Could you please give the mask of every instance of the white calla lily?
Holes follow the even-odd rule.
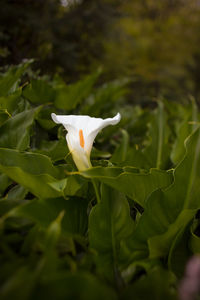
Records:
[[[51,116],[54,122],[63,125],[68,132],[66,138],[70,152],[71,152],[73,159],[76,165],[79,170],[84,170],[91,167],[90,156],[91,151],[94,140],[98,133],[104,128],[109,125],[115,125],[120,121],[121,117],[119,113],[114,117],[105,119],[86,116],[66,115],[57,115],[54,113],[52,113]]]

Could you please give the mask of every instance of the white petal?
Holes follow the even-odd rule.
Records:
[[[90,163],[90,154],[93,143],[96,136],[102,129],[109,125],[115,125],[120,121],[121,117],[119,113],[114,117],[105,119],[86,116],[67,115],[57,115],[52,112],[51,116],[54,122],[58,124],[62,124],[68,132],[66,137],[68,145],[78,169],[88,168],[91,164]],[[84,142],[83,140],[84,147],[80,143],[80,131],[82,131]]]
[[[98,133],[104,128],[109,125],[116,125],[121,120],[121,116],[119,112],[115,117],[111,118],[104,119],[98,118],[91,118],[90,123],[89,121],[88,135],[86,140],[85,147],[86,151],[90,153],[94,140]]]
[[[93,132],[98,130],[98,132],[97,133],[104,128],[109,125],[116,125],[121,120],[121,116],[120,113],[116,113],[118,114],[114,117],[112,118],[103,119],[99,118],[91,118],[95,120],[91,120],[93,126],[92,127],[91,125],[92,129],[90,133],[94,133]]]
[[[63,125],[68,131],[69,126],[72,126],[77,129],[81,129],[85,131],[86,130],[87,132],[88,126],[89,121],[90,123],[90,119],[95,119],[88,116],[84,116],[68,115],[57,115],[54,113],[52,113],[51,116],[54,122],[58,124],[63,124]]]
[[[54,122],[58,124],[67,124],[71,125],[73,123],[78,119],[76,118],[80,118],[82,116],[68,115],[57,115],[54,113],[52,113],[51,116]]]

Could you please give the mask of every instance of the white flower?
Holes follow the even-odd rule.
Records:
[[[115,125],[120,121],[121,117],[119,113],[115,116],[116,117],[104,119],[91,117],[87,116],[65,115],[57,115],[53,113],[50,115],[55,123],[61,123],[65,128],[68,132],[66,138],[70,152],[71,152],[73,159],[76,165],[79,170],[84,170],[91,167],[90,156],[91,151],[94,140],[100,130],[109,125]]]

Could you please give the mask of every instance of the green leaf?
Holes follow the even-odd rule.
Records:
[[[72,110],[73,109],[82,101],[89,96],[92,91],[93,86],[98,78],[100,74],[99,70],[96,72],[87,76],[81,80],[73,84],[69,85],[68,86],[63,84],[57,87],[56,88],[56,94],[55,101],[54,103],[56,108],[68,110]]]
[[[1,299],[6,300],[8,300],[14,298],[21,300],[25,300],[29,298],[32,293],[33,288],[35,284],[35,271],[31,270],[30,272],[30,268],[28,266],[24,266],[20,268],[13,274],[13,272],[11,275],[6,281],[3,285],[1,289],[0,294]]]
[[[57,161],[62,160],[69,154],[68,146],[67,148],[67,143],[65,138],[61,138],[61,139],[54,141],[49,141],[43,140],[40,145],[34,152],[40,153],[49,156],[53,161]]]
[[[49,158],[43,155],[26,152],[22,153],[16,150],[6,149],[0,148],[0,170],[14,181],[19,183],[30,191],[35,195],[39,197],[46,198],[57,197],[61,195],[62,193],[53,188],[50,184],[59,180],[62,173],[60,173],[58,169],[53,166]]]
[[[169,128],[167,124],[167,117],[166,112],[165,112],[163,103],[159,100],[157,110],[154,112],[152,120],[149,124],[149,145],[145,148],[144,153],[151,165],[151,167],[161,168],[162,169],[166,169],[168,166],[169,156],[170,152],[169,141]]]
[[[23,89],[23,96],[29,100],[31,102],[35,104],[42,104],[52,102],[54,101],[55,93],[54,89],[52,88],[50,84],[42,79],[32,79],[30,83]]]
[[[0,96],[6,96],[15,91],[16,91],[20,81],[20,79],[23,74],[33,61],[34,60],[26,60],[25,62],[17,66],[13,66],[9,68],[7,72],[3,74],[1,74],[0,79]]]
[[[28,192],[28,190],[23,187],[19,185],[17,185],[10,189],[6,196],[3,197],[5,198],[0,199],[0,215],[2,216],[9,212],[9,211],[23,202],[23,200]]]
[[[183,209],[179,214],[172,224],[169,223],[165,225],[167,228],[166,232],[163,232],[162,231],[164,231],[164,222],[168,223],[167,222],[167,220],[163,220],[163,221],[158,223],[160,223],[160,228],[159,233],[161,232],[163,233],[148,238],[148,244],[150,253],[150,257],[154,258],[155,257],[166,256],[171,246],[173,247],[173,241],[176,239],[177,235],[180,239],[181,234],[183,234],[186,229],[186,227],[191,220],[194,216],[195,212],[195,210]],[[155,212],[157,216],[158,211],[155,211]],[[161,216],[162,218],[163,216],[163,211]],[[158,221],[162,221],[159,218]]]
[[[81,177],[75,174],[75,175],[67,177],[64,173],[62,169],[54,167],[49,157],[39,154],[27,152],[22,153],[16,150],[6,149],[0,148],[0,170],[9,177],[16,182],[17,182],[26,188],[31,192],[38,197],[45,198],[49,198],[63,196],[75,196],[85,183],[85,180]]]
[[[146,155],[141,149],[138,149],[136,145],[131,147],[129,144],[130,138],[128,132],[124,130],[122,130],[122,139],[120,144],[116,149],[111,159],[109,160],[113,163],[116,164],[121,167],[130,166],[132,166],[138,168],[142,168],[147,169],[145,168],[150,168],[152,164],[150,163],[149,159]]]
[[[0,147],[5,148],[9,148],[21,150],[24,150],[28,148],[30,141],[30,129],[33,124],[34,120],[34,119],[40,108],[36,108],[38,109],[33,109],[26,111],[24,111],[7,120],[0,128]]]
[[[53,121],[51,117],[51,112],[52,114],[55,110],[55,109],[52,105],[52,107],[45,106],[43,107],[42,108],[38,114],[36,118],[37,122],[41,125],[40,126],[46,130],[49,130],[55,127],[56,125]]]
[[[127,155],[129,144],[129,135],[127,131],[123,130],[121,130],[122,136],[122,140],[120,144],[115,151],[110,161],[113,163],[121,163],[125,161],[127,157]]]
[[[111,157],[111,154],[110,153],[106,151],[102,151],[97,149],[93,146],[92,148],[91,155],[91,159],[95,159],[99,158],[104,159],[108,158],[107,159]]]
[[[3,174],[0,173],[0,194],[2,195],[4,192],[8,187],[11,183],[11,181],[9,177],[7,175]]]
[[[121,99],[124,95],[128,93],[128,90],[127,85],[130,81],[126,79],[121,79],[123,80],[117,80],[110,82],[106,83],[101,86],[89,97],[81,110],[82,114],[98,116],[102,117],[102,113],[106,113],[110,112],[117,101]]]
[[[137,250],[143,252],[145,256],[149,254],[151,258],[167,256],[172,246],[175,239],[177,244],[182,235],[193,218],[197,210],[200,206],[199,200],[200,188],[200,171],[199,167],[200,163],[200,129],[198,129],[186,140],[186,153],[184,159],[177,167],[174,174],[174,183],[169,188],[164,191],[157,191],[152,194],[148,200],[145,211],[140,219],[133,239],[129,240],[127,248],[130,254]]]
[[[44,228],[48,228],[52,222],[53,225],[55,222],[60,222],[60,217],[62,217],[62,229],[69,234],[74,235],[78,234],[81,235],[85,234],[87,227],[88,218],[87,215],[87,208],[88,204],[86,200],[81,198],[75,198],[68,200],[63,199],[65,198],[53,198],[49,199],[38,199],[30,201],[19,206],[10,211],[7,215],[9,217],[24,217],[29,219]],[[57,221],[58,214],[60,216]],[[59,224],[55,225],[58,226]]]
[[[22,186],[20,185],[15,185],[14,187],[10,189],[8,193],[5,197],[7,201],[22,200],[24,199],[28,192],[28,190]]]
[[[4,96],[0,97],[0,109],[3,109],[7,111],[11,114],[17,109],[18,105],[21,95],[21,88],[18,88],[15,92],[7,96]]]
[[[170,272],[159,267],[152,269],[147,275],[142,276],[139,280],[138,280],[132,284],[125,288],[125,289],[122,293],[122,299],[132,300],[134,294],[134,300],[146,300],[148,296],[146,295],[151,295],[151,298],[154,299],[176,300],[177,298],[177,294],[175,290],[176,279],[173,273]]]
[[[63,211],[65,210],[61,211],[56,219],[52,222],[51,223],[48,228],[46,233],[45,246],[47,252],[48,252],[55,248],[57,244],[59,238],[61,234],[62,227],[61,226],[61,222],[63,218],[65,211]]]
[[[179,121],[177,126],[176,133],[177,137],[173,146],[171,154],[171,158],[174,164],[176,164],[182,160],[184,156],[185,152],[184,142],[187,137],[198,127],[195,123],[198,119],[198,111],[197,106],[194,100],[193,100],[191,106],[181,107],[182,122]],[[194,124],[190,124],[190,122],[194,122]]]
[[[189,249],[190,235],[190,222],[187,227],[186,227],[184,231],[181,231],[177,234],[175,239],[174,239],[170,248],[168,259],[168,265],[169,267],[178,278],[182,278],[184,275],[186,263],[187,263],[192,254],[190,248]]]
[[[68,271],[68,272],[56,274],[48,274],[47,278],[42,278],[32,294],[32,299],[36,299],[40,300],[45,299],[54,299],[61,300],[66,299],[97,300],[107,299],[112,300],[118,300],[117,296],[111,287],[109,287],[100,281],[91,274],[81,271],[73,274]]]
[[[192,252],[192,253],[197,254],[199,254],[200,252],[200,244],[199,227],[199,219],[195,219],[192,225],[191,224],[190,232],[189,247]]]
[[[120,242],[128,237],[132,234],[134,226],[134,221],[131,219],[129,205],[125,197],[121,194],[106,186],[107,185],[102,185],[102,195],[100,204],[96,205],[92,210],[90,214],[89,221],[89,237],[90,247],[96,250],[97,252],[96,262],[99,270],[103,275],[109,279],[114,277],[118,267],[118,255],[120,246]]]
[[[118,165],[121,166],[132,166],[137,168],[150,169],[152,164],[151,163],[148,158],[143,152],[142,150],[137,148],[138,147],[129,147],[128,151],[127,152],[126,158],[123,162]]]
[[[112,187],[128,196],[145,208],[147,197],[154,191],[160,188],[165,188],[169,186],[172,182],[172,173],[155,169],[151,169],[148,173],[141,170],[131,167],[126,167],[122,168],[116,167],[96,167],[80,172],[81,175],[87,178],[95,178],[104,183]]]
[[[11,116],[6,109],[0,109],[0,126],[4,124]]]
[[[80,191],[83,186],[86,182],[81,176],[75,175],[74,176],[70,176],[66,178],[66,185],[64,189],[64,195],[69,196],[71,196],[78,195],[78,191]]]

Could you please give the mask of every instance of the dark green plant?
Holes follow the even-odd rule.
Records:
[[[11,67],[0,76],[0,109],[2,118],[0,120],[0,239],[0,262],[1,266],[0,279],[0,293],[1,299],[72,299],[133,299],[146,299],[150,293],[156,299],[177,299],[177,285],[184,272],[185,265],[190,256],[200,252],[199,228],[200,164],[200,143],[199,112],[193,100],[182,106],[176,102],[158,101],[154,110],[130,105],[125,99],[128,91],[127,80],[110,82],[105,85],[95,85],[101,72],[94,72],[74,84],[68,85],[60,78],[49,79],[45,77],[40,77],[30,71],[31,60],[17,66]],[[79,172],[76,168],[67,147],[65,138],[66,132],[61,126],[54,123],[50,116],[52,112],[62,114],[88,114],[103,118],[114,115],[118,110],[123,116],[118,126],[110,126],[97,136],[95,146],[91,154],[92,168]],[[96,184],[94,190],[92,182]]]

